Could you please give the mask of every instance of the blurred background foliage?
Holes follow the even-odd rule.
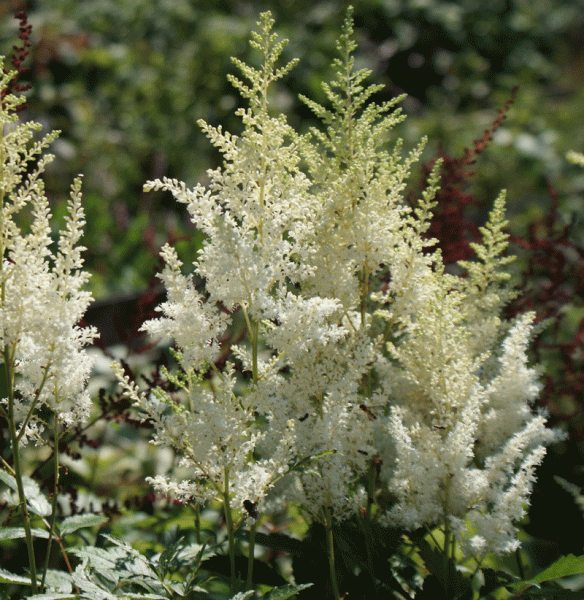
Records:
[[[283,58],[300,57],[300,62],[274,94],[273,109],[285,112],[293,125],[303,131],[315,123],[309,110],[298,100],[299,93],[323,102],[321,82],[327,79],[346,5],[343,0],[283,0],[268,2],[234,0],[0,0],[0,53],[9,56],[19,28],[14,12],[27,9],[33,29],[28,79],[32,84],[24,117],[63,131],[53,148],[56,157],[47,174],[47,187],[56,217],[64,212],[64,200],[74,176],[82,172],[88,225],[84,241],[93,294],[109,311],[103,319],[115,327],[108,339],[137,336],[132,313],[150,311],[161,296],[140,293],[154,285],[160,245],[173,242],[184,262],[193,261],[203,240],[189,222],[184,207],[162,193],[143,193],[145,180],[168,175],[191,184],[206,181],[206,169],[219,165],[220,158],[195,124],[200,118],[238,134],[242,127],[233,112],[241,103],[225,76],[236,71],[229,57],[256,62],[247,41],[261,10],[272,10],[278,33],[290,40]],[[408,149],[427,134],[426,163],[441,153],[460,158],[493,123],[517,86],[517,94],[491,144],[473,160],[453,163],[452,182],[476,201],[469,216],[480,224],[501,188],[507,188],[511,231],[519,242],[512,249],[520,254],[515,273],[527,293],[520,308],[534,308],[554,321],[534,348],[547,372],[541,403],[551,409],[555,422],[563,421],[572,434],[571,441],[552,450],[541,472],[526,530],[532,535],[530,552],[542,565],[563,552],[582,553],[584,521],[571,493],[553,482],[554,475],[584,489],[584,354],[584,227],[584,170],[565,162],[566,150],[584,150],[584,0],[354,0],[358,66],[372,69],[371,83],[385,83],[385,91],[375,98],[378,102],[406,91],[403,107],[409,118],[397,128]],[[77,470],[87,489],[100,496],[92,482],[110,480],[119,493],[146,494],[142,479],[135,481],[136,473],[156,471],[142,435],[125,423],[116,433],[104,427],[98,437],[101,448],[89,475]],[[117,421],[115,403],[110,407],[102,402],[103,419]],[[421,187],[422,168],[411,184],[414,195]],[[109,373],[109,359],[102,370]]]
[[[53,149],[57,157],[50,171],[48,185],[51,198],[63,197],[74,175],[84,173],[84,190],[89,224],[85,241],[89,248],[88,265],[95,274],[92,283],[96,298],[147,287],[157,262],[157,249],[164,241],[192,234],[183,209],[166,196],[142,193],[143,182],[164,175],[192,183],[205,180],[205,170],[220,160],[195,123],[200,117],[237,133],[241,128],[233,113],[240,101],[225,76],[235,70],[229,56],[254,61],[247,40],[261,10],[272,9],[279,34],[290,39],[284,58],[300,57],[301,61],[274,97],[274,109],[285,111],[293,124],[303,130],[312,123],[312,115],[297,98],[299,93],[322,100],[320,82],[328,76],[342,16],[348,2],[331,0],[254,2],[242,0],[4,0],[0,5],[0,49],[9,56],[18,28],[13,12],[26,9],[33,28],[28,112],[23,115],[63,132]],[[515,226],[520,230],[549,205],[545,176],[560,182],[566,194],[563,209],[579,214],[584,175],[564,161],[565,150],[584,148],[581,112],[584,65],[584,0],[458,0],[365,0],[354,2],[359,64],[373,70],[371,81],[385,83],[385,97],[408,92],[403,108],[410,117],[397,132],[411,145],[423,134],[430,136],[427,159],[435,154],[439,144],[446,152],[458,154],[488,127],[514,87],[519,86],[517,98],[488,152],[482,155],[473,190],[478,198],[490,203],[501,188],[509,189],[510,211],[524,216]],[[191,260],[201,240],[178,242],[185,260]]]

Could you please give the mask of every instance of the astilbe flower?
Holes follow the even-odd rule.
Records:
[[[364,505],[366,495],[361,481],[373,458],[381,462],[381,484],[391,495],[391,503],[382,502],[383,520],[407,529],[440,526],[470,553],[505,552],[516,547],[514,522],[521,517],[532,486],[534,469],[557,434],[546,429],[544,414],[533,415],[529,406],[539,391],[537,371],[528,367],[526,353],[533,317],[530,313],[506,323],[500,314],[512,295],[505,272],[504,195],[498,197],[480,243],[472,244],[478,260],[459,263],[469,275],[459,278],[445,272],[435,241],[427,237],[441,162],[436,163],[417,207],[410,207],[404,197],[407,177],[423,150],[424,140],[404,158],[400,139],[389,147],[389,133],[404,118],[395,107],[400,98],[378,105],[369,101],[380,86],[362,86],[370,71],[354,69],[352,17],[347,18],[338,45],[341,57],[334,62],[335,79],[323,88],[331,108],[303,99],[325,126],[300,136],[281,117],[269,114],[270,86],[294,66],[274,67],[284,43],[276,42],[269,13],[263,14],[251,44],[265,56],[260,70],[235,61],[249,83],[230,78],[249,106],[238,111],[245,129],[239,138],[202,123],[209,139],[224,154],[224,167],[209,172],[210,186],[191,189],[169,178],[147,183],[146,189],[167,190],[186,205],[194,224],[208,236],[194,269],[206,281],[206,297],[195,290],[191,277],[183,275],[176,253],[167,245],[162,252],[167,265],[161,276],[169,293],[160,318],[144,324],[150,334],[176,340],[181,373],[167,376],[183,390],[182,397],[172,397],[158,390],[145,394],[116,368],[126,391],[157,426],[155,441],[178,450],[183,464],[191,468],[192,480],[177,483],[163,477],[153,480],[159,490],[202,501],[223,495],[233,508],[263,500],[275,480],[278,500],[297,503],[317,519],[345,518]],[[247,342],[231,347],[225,368],[219,369],[220,338],[238,309],[247,323]],[[295,467],[305,459],[316,456],[307,471]]]
[[[84,348],[97,335],[93,328],[82,328],[77,325],[91,300],[91,293],[82,289],[89,276],[83,269],[82,246],[78,245],[85,222],[81,201],[81,179],[77,177],[72,187],[65,227],[59,234],[56,251],[51,235],[49,206],[41,176],[53,156],[43,152],[59,133],[53,132],[36,141],[33,135],[42,128],[36,123],[18,121],[17,108],[23,104],[24,98],[7,93],[0,108],[0,322],[0,343],[10,396],[2,399],[2,411],[14,424],[21,444],[32,438],[40,442],[44,423],[41,417],[43,407],[48,408],[62,427],[67,428],[84,421],[89,413],[90,399],[85,388],[92,363]],[[0,78],[0,89],[7,89],[14,77],[14,72],[6,72]]]
[[[519,546],[514,523],[522,517],[534,480],[534,470],[545,454],[545,445],[561,438],[559,433],[546,428],[544,414],[532,414],[529,406],[540,390],[537,370],[527,366],[527,351],[534,315],[527,312],[508,324],[499,318],[502,306],[512,294],[503,286],[508,275],[502,268],[511,259],[502,255],[506,242],[503,193],[497,200],[486,227],[481,229],[484,243],[472,245],[479,259],[475,262],[459,262],[469,271],[466,279],[445,274],[438,252],[414,277],[405,268],[400,277],[391,281],[386,299],[394,301],[385,317],[401,323],[402,328],[397,341],[387,344],[391,359],[383,365],[384,395],[390,398],[389,415],[377,435],[389,435],[393,442],[384,447],[382,477],[395,497],[395,502],[386,515],[387,522],[410,529],[441,523],[468,554],[480,556],[487,552],[505,553]],[[401,296],[424,296],[413,316],[399,306]]]

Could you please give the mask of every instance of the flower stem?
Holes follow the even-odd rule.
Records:
[[[33,596],[37,591],[37,577],[32,533],[31,528],[31,518],[27,506],[24,490],[22,468],[20,457],[19,444],[19,439],[16,431],[14,399],[14,363],[9,348],[5,346],[3,354],[4,364],[6,375],[8,397],[9,433],[11,442],[15,476],[19,500],[23,516],[23,522],[29,562],[31,589]]]
[[[197,503],[194,508],[195,514],[195,537],[196,543],[200,545],[202,543],[201,539],[201,523],[200,516],[201,512],[200,505]]]
[[[252,525],[250,527],[249,535],[248,556],[247,578],[246,581],[246,591],[251,590],[253,585],[253,569],[254,561],[255,541],[255,537],[257,526],[257,520],[253,519]]]
[[[248,338],[252,348],[252,384],[255,386],[258,380],[258,363],[259,331],[259,322],[251,320],[246,307],[242,306],[244,317],[246,321],[248,332]]]
[[[223,504],[228,538],[228,549],[230,564],[231,593],[235,593],[235,582],[236,578],[235,567],[235,550],[233,524],[229,496],[229,468],[225,466],[225,484],[223,496],[224,496]]]
[[[52,545],[53,540],[57,508],[59,475],[59,421],[56,413],[54,413],[54,440],[53,473],[54,481],[52,503],[49,530],[49,537],[47,543],[46,557],[40,586],[41,590],[43,589],[48,568],[49,568]]]
[[[326,540],[331,583],[335,600],[340,600],[335,564],[334,546],[332,522],[332,517],[330,507],[324,508],[325,518]]]
[[[373,541],[371,525],[371,512],[376,485],[376,469],[375,465],[371,465],[369,469],[368,478],[367,501],[366,508],[361,515],[359,521],[363,530],[366,548],[367,558],[367,566],[373,586],[375,587],[375,572],[372,553]]]
[[[252,381],[254,386],[256,386],[258,381],[258,347],[259,325],[260,324],[256,321],[253,322],[252,347]]]
[[[454,558],[454,541],[452,538],[449,516],[449,496],[451,479],[449,478],[446,485],[446,493],[445,508],[444,512],[445,516],[444,521],[444,542],[443,551],[445,566],[445,573],[446,577],[445,586],[445,591],[448,598],[450,595],[451,568]]]

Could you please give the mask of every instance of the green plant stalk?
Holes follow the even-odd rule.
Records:
[[[250,330],[250,340],[252,347],[252,386],[256,388],[258,380],[258,356],[259,338],[259,321],[254,321]],[[255,537],[257,525],[257,520],[253,518],[253,522],[250,528],[250,535],[248,549],[248,559],[246,585],[246,591],[252,589],[253,583],[253,573],[255,542]],[[262,188],[262,197],[263,195],[263,186]]]
[[[327,506],[324,510],[325,518],[326,542],[331,584],[333,589],[333,595],[336,600],[340,600],[335,564],[334,545],[332,522],[332,517],[330,507]]]
[[[372,552],[373,543],[371,531],[371,510],[374,499],[374,493],[376,485],[376,473],[375,466],[371,464],[368,476],[367,504],[364,515],[359,519],[364,535],[367,557],[367,566],[372,583],[375,583],[375,577]]]
[[[446,587],[445,591],[448,598],[450,594],[450,580],[451,582],[450,572],[451,562],[450,564],[451,551],[454,555],[454,545],[448,516],[449,512],[449,500],[450,480],[449,478],[446,488],[446,499],[444,507],[444,512],[445,516],[444,521],[444,543],[443,550],[445,565]]]
[[[236,579],[235,566],[235,545],[233,523],[229,498],[229,467],[225,467],[225,485],[223,495],[223,504],[228,537],[228,549],[230,564],[231,593],[235,593],[235,583]]]
[[[35,392],[35,395],[30,407],[17,435],[17,440],[20,440],[24,434],[27,426],[33,414],[42,391],[47,380],[50,366],[50,362],[44,369],[44,373],[43,378],[38,388]]]
[[[246,584],[246,591],[251,590],[253,586],[253,567],[254,563],[255,541],[255,537],[257,526],[257,520],[253,518],[253,522],[250,528],[249,532],[248,555],[247,575]]]
[[[202,543],[201,540],[201,532],[200,509],[200,505],[197,503],[194,508],[195,512],[195,535],[196,543],[200,545]]]
[[[520,576],[522,580],[526,579],[525,573],[522,562],[519,548],[518,547],[515,551],[515,556],[518,568],[518,571]]]
[[[369,298],[369,291],[370,267],[368,261],[364,267],[362,271],[362,277],[363,279],[362,284],[360,305],[361,321],[361,327],[364,327],[367,310],[367,306]]]
[[[59,476],[59,423],[56,412],[54,414],[54,442],[53,471],[54,482],[49,531],[49,537],[47,543],[46,557],[40,585],[40,589],[43,591],[47,572],[49,567],[55,526],[57,508]]]
[[[254,388],[257,384],[258,380],[258,351],[259,323],[256,321],[254,321],[252,326],[254,331],[250,333],[252,345],[252,381]]]
[[[242,305],[242,308],[248,331],[248,338],[252,348],[252,380],[254,387],[257,383],[258,379],[258,361],[259,329],[259,322],[255,321],[251,321],[246,307]]]
[[[19,500],[23,515],[23,522],[29,562],[31,589],[33,595],[37,593],[37,579],[35,558],[31,528],[31,519],[28,510],[24,490],[22,468],[19,449],[19,439],[17,435],[14,416],[14,365],[9,348],[5,346],[3,351],[4,367],[6,371],[6,379],[8,383],[8,419],[10,440],[11,442],[15,476]],[[4,286],[2,286],[2,299],[4,299]]]

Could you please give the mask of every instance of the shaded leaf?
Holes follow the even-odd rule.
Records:
[[[94,597],[84,595],[80,595],[75,593],[46,593],[44,594],[39,594],[32,596],[27,596],[24,600],[75,600],[79,599],[84,600],[94,600]]]
[[[90,514],[83,514],[81,515],[75,515],[64,519],[61,525],[60,530],[61,535],[63,536],[76,531],[79,529],[87,527],[92,527],[107,522],[108,518],[102,515]]]
[[[14,574],[9,572],[5,570],[0,567],[0,583],[14,583],[21,584],[30,585],[31,582],[29,577]]]
[[[0,480],[2,481],[10,488],[14,491],[17,492],[17,486],[16,479],[11,475],[2,470],[0,470]]]
[[[34,513],[40,516],[49,516],[51,513],[51,506],[45,495],[41,491],[38,483],[29,477],[25,476],[22,479],[23,482],[24,492],[29,509]]]
[[[13,539],[25,538],[26,534],[24,527],[4,527],[0,529],[0,540]],[[37,529],[35,528],[31,530],[33,537],[41,538],[45,538],[45,539],[49,537],[49,533],[45,530]]]
[[[572,554],[560,558],[554,563],[543,571],[536,575],[534,579],[541,582],[559,578],[584,573],[584,555],[578,557]]]
[[[300,591],[309,587],[313,584],[310,583],[308,584],[302,584],[297,586],[291,585],[287,585],[280,587],[275,588],[270,591],[266,597],[267,600],[286,600],[290,598]]]

